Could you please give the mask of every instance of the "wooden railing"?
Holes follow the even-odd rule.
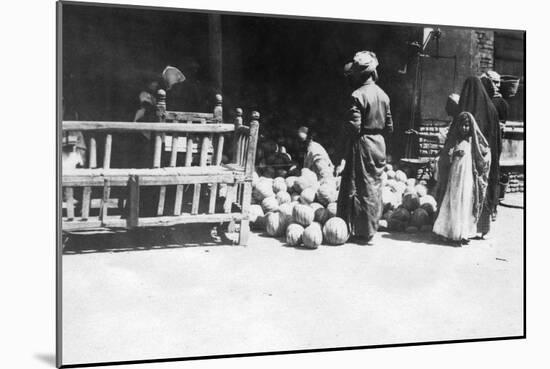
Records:
[[[157,123],[125,122],[66,121],[62,122],[62,131],[81,131],[87,139],[88,163],[86,168],[65,169],[62,174],[63,198],[63,231],[87,230],[99,228],[127,228],[203,222],[241,222],[240,244],[246,244],[248,235],[248,211],[251,195],[251,185],[259,126],[259,114],[255,111],[248,126],[243,124],[242,111],[238,108],[234,124],[216,122],[216,115],[204,113],[162,112],[162,121]],[[132,133],[147,134],[150,139],[144,144],[153,146],[146,168],[127,167],[121,168],[112,168],[113,150],[118,145],[117,138]],[[224,152],[233,157],[229,163],[222,163]],[[183,119],[187,123],[163,122],[168,118],[176,120]],[[225,148],[226,136],[231,136],[231,147]],[[166,137],[171,137],[170,148],[166,148]],[[102,152],[98,152],[98,141],[103,143]],[[102,166],[98,166],[98,156],[102,156]],[[224,194],[220,194],[221,185],[226,190]],[[179,151],[181,139],[184,149]]]

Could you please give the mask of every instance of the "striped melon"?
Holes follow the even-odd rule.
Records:
[[[342,218],[334,217],[327,220],[323,228],[323,235],[327,243],[333,245],[339,245],[343,244],[347,241],[349,237],[349,233],[348,228],[346,223]]]

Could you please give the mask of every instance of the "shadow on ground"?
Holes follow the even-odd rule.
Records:
[[[380,238],[389,239],[398,241],[402,241],[418,243],[425,245],[433,245],[447,247],[457,247],[455,244],[445,241],[440,238],[431,232],[417,232],[413,233],[405,232],[381,232]]]
[[[160,228],[143,228],[132,230],[110,231],[110,232],[94,234],[79,234],[77,233],[69,234],[64,246],[63,253],[67,255],[74,254],[81,254],[105,252],[116,252],[141,251],[155,249],[180,248],[185,247],[203,247],[223,245],[230,246],[234,244],[235,234],[225,234],[220,227],[206,224],[191,224],[172,227]]]

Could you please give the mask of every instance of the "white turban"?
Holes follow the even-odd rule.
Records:
[[[375,53],[370,51],[361,51],[356,53],[353,59],[353,64],[359,69],[363,71],[370,72],[374,72],[379,64]]]

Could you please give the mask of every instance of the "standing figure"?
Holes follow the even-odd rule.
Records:
[[[496,209],[499,202],[500,180],[500,167],[499,162],[502,149],[501,131],[499,121],[498,113],[490,97],[487,93],[480,79],[476,77],[469,77],[464,83],[459,102],[459,108],[461,112],[465,111],[471,113],[474,117],[479,127],[481,132],[488,142],[491,152],[491,166],[489,174],[488,185],[486,199],[480,219],[478,223],[478,233],[480,233],[482,238],[490,231],[490,223],[496,219]]]
[[[439,168],[439,187],[443,194],[439,208],[439,212],[433,228],[434,233],[450,241],[460,244],[466,244],[477,232],[477,223],[481,215],[486,193],[491,159],[491,152],[487,141],[481,132],[472,114],[463,111],[456,117],[451,126],[438,163]]]
[[[345,71],[354,90],[351,95],[348,107],[347,118],[341,130],[342,139],[337,156],[339,163],[336,169],[336,174],[342,174],[338,203],[337,215],[347,222],[350,232],[356,242],[365,243],[371,243],[372,239],[378,228],[378,222],[382,214],[382,182],[381,177],[386,161],[386,147],[384,134],[393,132],[393,123],[390,110],[390,100],[386,93],[376,84],[378,60],[375,54],[369,51],[362,51],[355,54],[352,62],[346,65]]]

